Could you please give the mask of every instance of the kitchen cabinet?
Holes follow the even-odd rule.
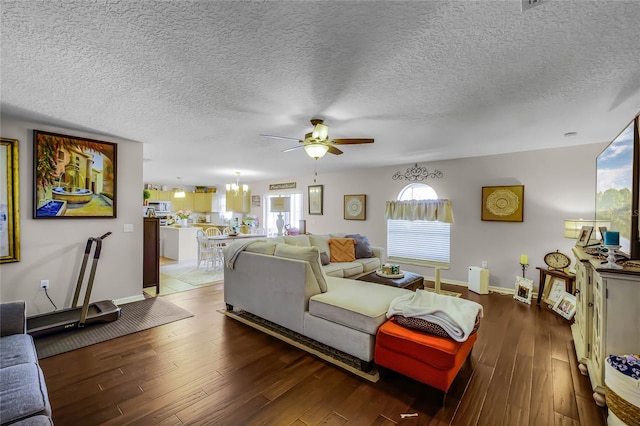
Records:
[[[205,213],[210,212],[220,212],[225,211],[225,199],[223,194],[211,193],[194,193],[193,211]]]
[[[194,205],[193,210],[197,212],[211,212],[213,198],[215,194],[213,193],[194,193]]]
[[[185,210],[194,211],[194,193],[189,192],[185,192],[185,198],[177,198],[173,197],[171,198],[172,204],[172,211]]]
[[[153,190],[149,190],[150,194],[150,196],[149,200],[156,201],[172,201],[172,196],[171,191]]]
[[[604,371],[606,360],[609,355],[623,355],[636,353],[640,345],[640,283],[640,268],[628,267],[619,270],[603,268],[601,260],[585,254],[582,248],[574,247],[573,252],[578,261],[576,267],[576,289],[577,287],[575,321],[571,328],[581,372],[588,374],[594,392],[593,397],[598,405],[605,406],[605,392]]]

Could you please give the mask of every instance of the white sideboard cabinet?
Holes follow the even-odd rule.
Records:
[[[602,260],[587,255],[581,247],[574,247],[572,251],[577,260],[576,265],[576,313],[574,317],[574,323],[571,327],[578,361],[580,362],[580,371],[584,374],[588,374],[594,391],[593,397],[598,405],[605,406],[605,394],[604,369],[606,360],[609,355],[640,354],[640,268],[629,267],[619,270],[603,268]]]

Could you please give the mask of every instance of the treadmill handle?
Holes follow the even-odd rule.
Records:
[[[106,238],[110,235],[112,234],[112,232],[108,232],[106,233],[100,237],[98,238],[101,240],[102,240]]]

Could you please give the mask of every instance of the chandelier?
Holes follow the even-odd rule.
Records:
[[[236,172],[236,183],[226,184],[226,211],[231,211],[239,213],[244,213],[250,211],[250,192],[247,184],[240,185],[239,180],[240,172]]]

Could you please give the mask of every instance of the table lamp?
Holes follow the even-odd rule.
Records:
[[[282,213],[290,211],[290,197],[279,197],[275,198],[271,198],[270,203],[270,212],[278,212],[278,218],[276,221],[276,225],[278,233],[277,236],[282,236],[283,234],[284,221]]]

